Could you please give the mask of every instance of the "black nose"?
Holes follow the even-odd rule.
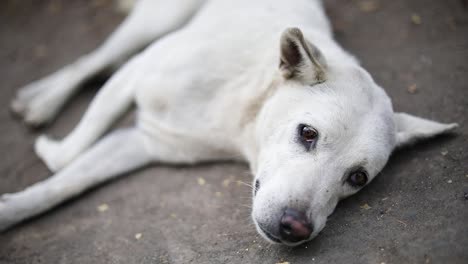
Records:
[[[313,231],[312,225],[307,217],[304,212],[301,212],[295,209],[291,208],[287,208],[284,213],[280,221],[280,235],[282,240],[290,242],[297,242],[302,241],[308,239]]]

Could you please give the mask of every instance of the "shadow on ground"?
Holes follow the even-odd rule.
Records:
[[[144,169],[93,190],[45,215],[27,222],[0,236],[0,263],[276,263],[281,262],[302,263],[465,263],[468,259],[468,201],[465,196],[468,191],[468,91],[468,11],[459,0],[435,1],[417,0],[409,1],[329,0],[326,5],[339,41],[356,56],[393,98],[395,109],[446,122],[458,121],[461,126],[456,135],[443,137],[395,153],[381,175],[360,193],[342,202],[319,237],[311,243],[293,249],[268,245],[257,235],[249,218],[250,189],[236,181],[251,182],[247,167],[240,164],[207,164],[194,167],[161,167]],[[111,1],[8,0],[2,2],[0,10],[0,75],[2,80],[0,121],[2,157],[0,164],[1,179],[0,193],[17,191],[48,176],[49,172],[32,152],[33,139],[41,132],[63,137],[76,124],[96,90],[95,85],[78,95],[53,125],[40,131],[31,131],[9,115],[8,104],[18,87],[47,74],[95,48],[123,18],[112,9]],[[101,212],[96,208],[105,203],[109,208]],[[198,178],[203,178],[206,184],[198,184]]]

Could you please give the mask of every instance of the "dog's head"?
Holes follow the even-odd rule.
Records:
[[[330,61],[312,44],[304,38],[302,32],[296,28],[285,30],[281,39],[281,56],[280,69],[282,76],[273,95],[266,101],[258,116],[256,135],[260,150],[255,173],[252,216],[259,232],[270,241],[290,245],[296,245],[309,240],[316,236],[324,227],[328,216],[332,213],[339,200],[357,192],[369,183],[383,168],[393,150],[397,147],[453,129],[457,124],[446,125],[404,114],[397,114],[393,112],[390,99],[365,70],[353,63]]]

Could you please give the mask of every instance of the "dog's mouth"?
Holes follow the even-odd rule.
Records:
[[[263,227],[259,225],[260,230],[264,233],[267,238],[276,243],[282,244],[281,243],[283,242],[280,239],[274,236],[263,228]]]

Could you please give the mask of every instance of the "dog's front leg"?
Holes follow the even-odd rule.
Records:
[[[58,173],[43,181],[35,184],[18,193],[0,195],[0,230],[3,230],[23,220],[39,214],[55,206],[68,199],[77,195],[94,186],[129,171],[139,168],[148,164],[158,158],[148,152],[152,146],[152,141],[135,128],[131,128],[114,132],[100,141],[93,147],[78,158],[67,167]]]

